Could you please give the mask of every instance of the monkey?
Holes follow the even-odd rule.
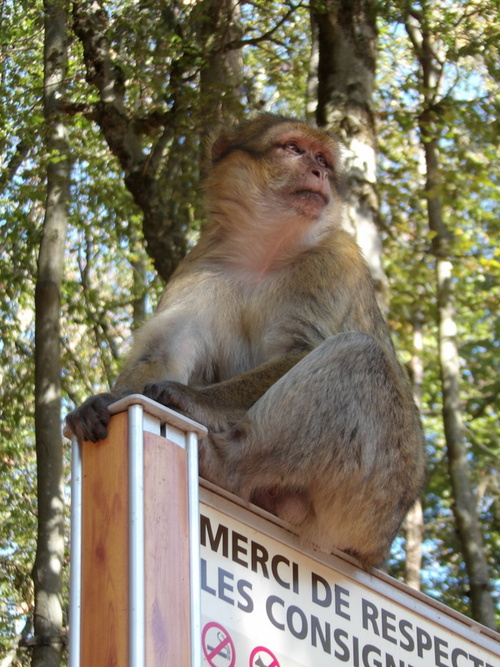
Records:
[[[425,477],[424,440],[418,413],[406,375],[397,358],[385,318],[379,308],[368,268],[353,237],[341,227],[344,193],[339,141],[330,133],[293,118],[264,113],[234,128],[223,128],[210,144],[203,184],[207,222],[197,244],[176,269],[159,302],[155,316],[140,329],[111,393],[95,395],[66,417],[68,426],[80,440],[95,442],[106,437],[110,403],[130,393],[141,393],[207,426],[209,435],[200,442],[200,475],[291,524],[301,538],[324,550],[339,549],[357,558],[365,569],[382,564],[406,513],[421,492]]]

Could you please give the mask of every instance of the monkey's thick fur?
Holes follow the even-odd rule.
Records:
[[[138,391],[208,426],[209,434],[200,445],[200,475],[272,512],[296,526],[303,537],[325,549],[336,547],[356,556],[366,568],[382,562],[405,515],[421,491],[425,474],[424,444],[419,418],[405,374],[397,361],[386,323],[377,305],[369,273],[354,239],[340,228],[342,201],[337,142],[330,134],[295,120],[264,114],[232,131],[223,131],[212,144],[205,181],[207,224],[198,244],[178,268],[166,288],[155,316],[141,330],[111,394],[93,396],[66,418],[69,426],[82,441],[105,438],[111,400]]]

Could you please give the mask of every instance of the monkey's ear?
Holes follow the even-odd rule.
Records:
[[[226,156],[230,150],[231,146],[231,139],[228,133],[224,130],[222,130],[215,139],[212,143],[211,148],[210,157],[213,165]]]

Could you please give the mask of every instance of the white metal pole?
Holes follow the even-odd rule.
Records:
[[[200,530],[199,497],[198,456],[198,437],[196,433],[190,432],[186,434],[187,442],[188,470],[188,506],[190,543],[189,547],[190,553],[190,609],[191,631],[191,667],[200,667],[202,663],[201,644],[201,589],[200,566]]]
[[[70,561],[70,598],[69,621],[69,667],[79,667],[81,660],[81,589],[82,583],[81,579],[82,569],[82,467],[81,446],[76,437],[72,436],[71,478],[71,528]]]
[[[130,608],[129,617],[129,667],[145,667],[145,598],[144,533],[144,463],[143,440],[143,406],[135,404],[130,406],[128,410],[129,430],[129,604]]]

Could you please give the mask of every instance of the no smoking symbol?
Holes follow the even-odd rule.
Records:
[[[228,633],[223,626],[215,622],[211,622],[206,624],[202,632],[202,645],[204,654],[211,667],[234,667],[235,663],[235,649],[233,641]]]
[[[264,647],[256,647],[252,652],[250,656],[249,667],[281,667],[276,657],[270,650]]]

